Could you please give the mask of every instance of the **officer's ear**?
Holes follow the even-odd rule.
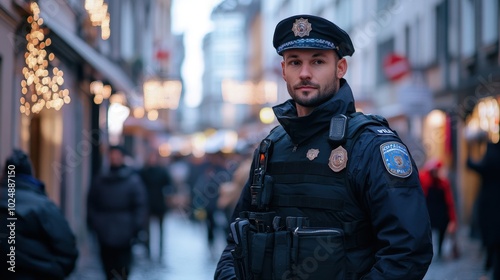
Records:
[[[347,61],[345,58],[340,58],[337,62],[337,69],[336,73],[337,79],[343,78],[346,73],[348,68]]]
[[[285,77],[285,61],[283,56],[283,60],[281,62],[282,72],[282,76],[284,80],[286,80]]]

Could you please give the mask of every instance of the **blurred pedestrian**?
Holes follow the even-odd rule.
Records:
[[[500,143],[494,143],[488,140],[485,153],[481,160],[475,161],[469,156],[467,159],[467,167],[477,172],[481,177],[481,184],[476,201],[477,209],[477,221],[482,242],[488,253],[490,263],[488,263],[486,269],[490,264],[493,271],[493,280],[500,280],[500,216],[497,214],[500,213]]]
[[[231,180],[230,174],[226,168],[225,165],[224,155],[219,150],[217,152],[206,154],[206,161],[200,166],[199,175],[193,186],[192,197],[192,205],[194,213],[194,217],[205,224],[206,228],[206,237],[208,248],[213,257],[215,252],[214,249],[216,233],[219,225],[216,219],[216,215],[220,209],[217,206],[217,202],[219,195],[219,189],[222,184]]]
[[[174,194],[174,187],[172,178],[166,167],[161,165],[159,159],[159,154],[155,151],[151,151],[148,155],[145,165],[143,167],[140,171],[141,178],[144,183],[148,193],[149,215],[149,225],[147,228],[146,247],[148,256],[151,258],[151,245],[150,241],[151,237],[151,229],[153,221],[158,221],[159,229],[159,244],[155,244],[154,247],[159,246],[159,258],[162,259],[164,250],[163,246],[164,228],[164,221],[165,215],[169,209],[169,206],[166,200]]]
[[[452,243],[452,257],[456,259],[459,255],[456,239],[457,222],[455,206],[451,185],[448,179],[441,173],[443,164],[439,159],[434,158],[427,161],[419,173],[421,184],[426,200],[432,229],[437,232],[437,257],[442,258],[443,244],[446,234],[448,234]]]
[[[222,183],[219,190],[219,196],[217,202],[217,207],[225,212],[227,221],[227,225],[229,225],[232,214],[240,196],[242,190],[245,184],[249,177],[249,172],[251,165],[252,161],[252,157],[248,156],[241,161],[232,175],[232,180]]]
[[[78,254],[75,237],[60,209],[46,196],[44,183],[34,177],[32,165],[27,154],[21,150],[15,148],[6,161],[1,178],[0,193],[0,216],[1,220],[0,239],[0,249],[2,268],[0,275],[0,279],[21,279],[25,280],[36,279],[64,279],[74,270]]]
[[[147,193],[141,178],[135,170],[124,164],[125,149],[120,146],[111,146],[108,153],[110,165],[107,171],[95,178],[88,194],[88,225],[96,234],[100,249],[100,256],[107,279],[128,279],[132,262],[132,245],[139,232],[146,229],[147,223]]]

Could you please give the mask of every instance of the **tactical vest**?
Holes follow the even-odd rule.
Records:
[[[233,254],[238,279],[358,279],[374,262],[371,249],[372,231],[367,214],[359,203],[360,197],[351,190],[347,174],[347,164],[353,144],[366,126],[381,126],[388,129],[387,121],[378,116],[355,113],[348,117],[338,115],[332,119],[328,135],[314,137],[302,145],[291,148],[291,141],[281,141],[287,135],[281,125],[274,129],[267,138],[263,140],[255,156],[255,168],[251,186],[252,204],[258,211],[240,213],[240,218],[231,224],[232,235],[237,244]]]

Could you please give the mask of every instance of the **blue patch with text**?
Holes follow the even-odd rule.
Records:
[[[398,142],[392,141],[380,145],[380,150],[384,164],[386,169],[391,175],[402,178],[405,178],[411,175],[412,171],[412,166],[410,157],[409,153],[407,149],[403,144]]]

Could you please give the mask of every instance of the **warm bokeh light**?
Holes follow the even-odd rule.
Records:
[[[275,82],[267,81],[262,81],[255,83],[248,81],[241,82],[229,79],[222,80],[221,90],[224,101],[235,104],[246,104],[250,105],[254,104],[258,104],[275,103],[277,100],[277,85]]]
[[[28,116],[32,113],[39,113],[43,108],[60,110],[64,104],[70,103],[71,99],[69,95],[69,90],[62,88],[64,81],[64,72],[57,67],[52,67],[52,76],[49,70],[49,61],[53,61],[55,57],[52,53],[48,53],[44,48],[51,45],[51,40],[45,37],[44,30],[39,26],[43,23],[43,19],[39,17],[40,11],[38,4],[34,2],[30,5],[33,15],[27,18],[27,22],[30,23],[31,29],[26,36],[27,43],[26,48],[27,50],[24,56],[26,65],[22,71],[24,78],[21,82],[21,91],[23,95],[20,99],[20,112]]]
[[[144,117],[145,115],[145,111],[143,107],[137,107],[133,109],[133,114],[134,118],[135,118],[139,119]]]
[[[444,126],[446,120],[446,116],[444,112],[440,110],[433,110],[428,114],[427,118],[429,122],[429,126],[430,125],[433,127],[440,127]]]
[[[100,26],[101,30],[101,38],[106,41],[110,36],[110,15],[108,11],[108,4],[101,0],[86,0],[84,6],[87,11],[89,15],[92,26],[96,27]]]
[[[268,107],[265,107],[260,110],[259,115],[260,121],[265,124],[270,124],[274,122],[275,116],[273,111],[272,108]]]
[[[152,110],[147,112],[147,118],[152,121],[154,121],[158,119],[159,114],[157,110]]]
[[[90,93],[94,95],[93,99],[95,104],[100,104],[106,99],[110,98],[112,91],[112,87],[109,85],[105,85],[100,81],[94,81],[90,83]]]
[[[180,97],[182,90],[182,83],[177,80],[170,80],[150,79],[145,82],[143,86],[144,94],[144,106],[146,111],[156,110],[163,109],[177,109],[179,104]]]

